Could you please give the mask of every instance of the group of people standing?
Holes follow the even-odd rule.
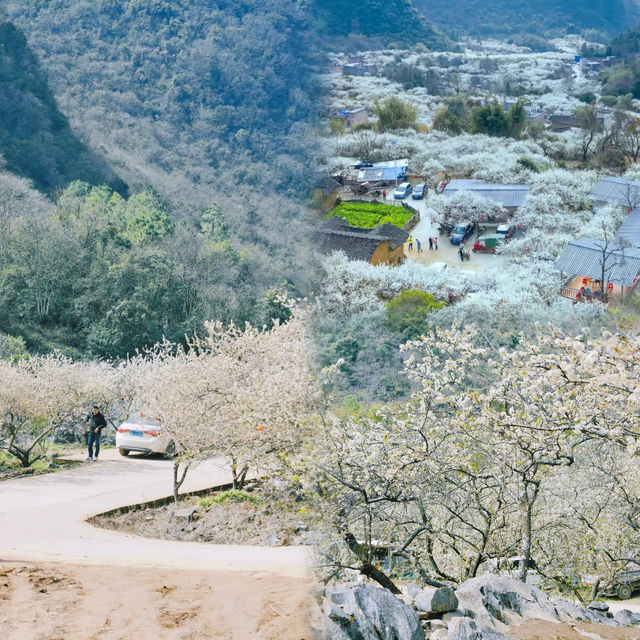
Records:
[[[429,246],[429,250],[438,250],[438,237],[430,237],[428,240]],[[413,250],[414,238],[410,235],[408,239],[408,250],[411,251]],[[423,252],[422,245],[421,241],[417,238],[415,238],[416,248],[417,246],[417,252]]]

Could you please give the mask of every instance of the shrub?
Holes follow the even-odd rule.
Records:
[[[258,498],[240,490],[236,490],[232,489],[215,495],[201,498],[198,502],[198,505],[208,510],[213,504],[225,505],[229,503],[241,503],[248,502],[252,504],[259,504],[259,499]]]

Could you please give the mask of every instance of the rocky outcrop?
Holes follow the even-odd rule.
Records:
[[[393,595],[390,591],[364,583],[353,583],[339,585],[327,590],[323,602],[323,615],[316,624],[317,635],[323,640],[425,640],[425,635],[417,615],[411,608]]]
[[[640,614],[625,609],[615,613],[614,618],[615,622],[620,626],[625,627],[640,625]]]
[[[552,599],[537,587],[517,581],[507,576],[487,574],[467,581],[454,590],[448,587],[435,588],[412,584],[405,585],[401,596],[397,597],[384,589],[363,582],[339,585],[325,591],[319,621],[316,626],[318,640],[421,640],[426,637],[430,640],[510,640],[509,629],[532,619],[564,624],[596,623],[614,626],[631,626],[640,623],[640,615],[624,610],[612,615],[606,603],[596,602],[583,607],[560,597]]]

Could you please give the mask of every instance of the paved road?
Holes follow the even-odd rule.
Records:
[[[458,246],[450,243],[448,236],[439,234],[438,226],[431,222],[435,212],[427,206],[427,200],[414,200],[410,197],[403,201],[420,212],[420,221],[411,233],[413,237],[419,239],[422,244],[423,253],[418,253],[415,246],[413,251],[409,251],[407,243],[405,247],[405,254],[408,259],[428,266],[433,263],[446,264],[449,270],[471,273],[488,273],[497,272],[504,268],[504,261],[502,257],[491,254],[472,253],[470,261],[461,262],[458,253]],[[428,237],[438,237],[438,251],[430,251],[428,245]],[[471,252],[475,235],[473,235],[465,242],[465,248]],[[391,188],[387,196],[387,201],[393,202],[393,191]]]
[[[261,571],[294,577],[308,576],[307,550],[300,547],[278,547],[270,548],[234,545],[216,545],[148,539],[95,527],[85,522],[89,517],[120,507],[165,497],[172,494],[172,472],[170,460],[136,457],[122,458],[113,450],[103,452],[101,462],[88,462],[76,469],[33,477],[0,482],[0,561],[64,562],[78,564],[155,567],[231,571]],[[231,480],[230,472],[221,459],[212,459],[200,464],[189,472],[182,491],[205,489]]]

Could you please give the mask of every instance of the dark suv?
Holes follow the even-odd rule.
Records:
[[[470,222],[459,222],[453,229],[450,234],[449,238],[452,244],[463,244],[466,240],[472,233],[474,228],[474,224]]]

